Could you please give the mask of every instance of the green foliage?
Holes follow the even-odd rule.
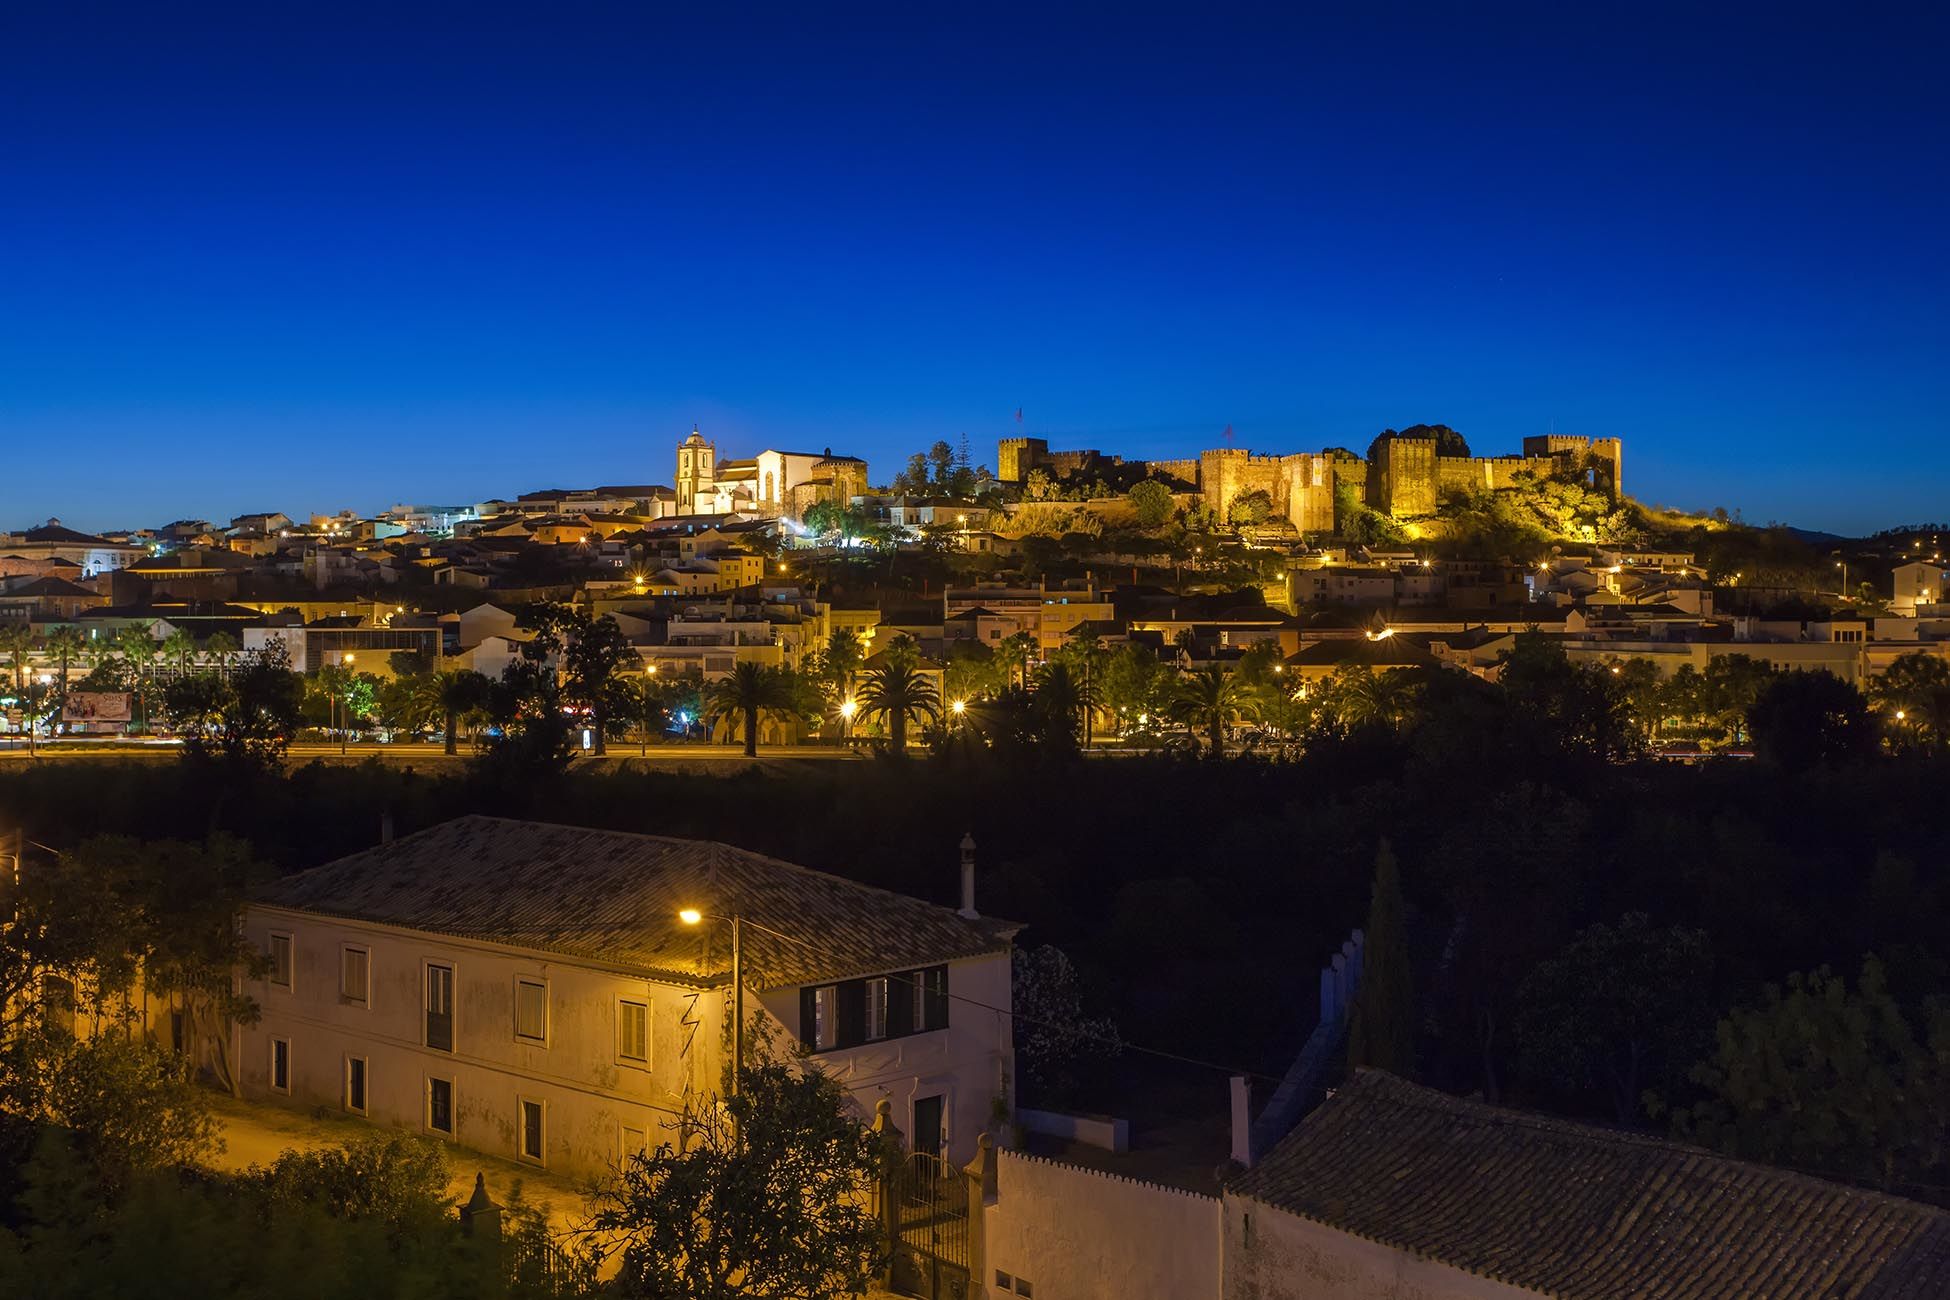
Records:
[[[764,715],[799,711],[803,697],[795,674],[788,668],[763,666],[751,661],[736,663],[730,675],[711,686],[706,697],[706,715],[714,720],[729,721],[735,738],[741,722],[746,757],[755,757],[761,720]]]
[[[1228,517],[1233,524],[1249,526],[1263,523],[1272,515],[1274,507],[1270,494],[1261,488],[1238,494],[1230,504]]]
[[[1757,755],[1787,770],[1800,771],[1821,763],[1838,763],[1865,758],[1876,751],[1879,741],[1875,719],[1860,691],[1854,685],[1825,672],[1795,673],[1776,676],[1756,698],[1748,716]]]
[[[925,674],[905,654],[893,653],[891,646],[888,661],[868,671],[856,698],[862,719],[881,718],[886,721],[890,747],[897,756],[905,753],[909,720],[916,717],[939,720],[942,704],[938,690]]]
[[[1204,728],[1211,756],[1217,758],[1224,756],[1226,728],[1241,714],[1246,702],[1246,693],[1243,685],[1218,665],[1210,666],[1181,678],[1174,688],[1169,705],[1170,716],[1195,730]]]
[[[816,1300],[864,1294],[884,1261],[887,1242],[880,1221],[856,1192],[881,1176],[890,1158],[880,1136],[859,1125],[839,1084],[818,1072],[771,1064],[746,1069],[736,1096],[688,1098],[680,1130],[688,1136],[681,1149],[670,1140],[630,1158],[597,1193],[590,1229],[601,1256],[618,1264],[614,1283],[620,1295],[658,1300]]]
[[[1933,1002],[1915,1022],[1889,992],[1882,963],[1870,955],[1854,990],[1827,968],[1788,977],[1785,989],[1769,984],[1758,1005],[1737,1009],[1719,1024],[1715,1053],[1694,1070],[1693,1079],[1710,1094],[1706,1099],[1673,1115],[1678,1136],[1745,1158],[1814,1170],[1895,1190],[1950,1181],[1950,1009]]]
[[[270,1205],[309,1205],[337,1218],[376,1220],[399,1228],[422,1224],[431,1218],[444,1217],[450,1169],[446,1153],[439,1143],[402,1133],[377,1131],[353,1135],[340,1147],[282,1152],[270,1166],[250,1171]]]
[[[301,722],[303,680],[291,671],[283,642],[272,641],[239,671],[203,673],[180,677],[165,688],[162,707],[183,741],[185,758],[194,763],[220,765],[236,778],[274,770],[282,763],[288,741]]]
[[[1919,652],[1899,656],[1869,682],[1869,698],[1881,716],[1883,728],[1896,748],[1940,752],[1950,745],[1950,662],[1935,654]]]
[[[1406,533],[1393,519],[1365,504],[1358,487],[1337,478],[1335,483],[1336,527],[1339,534],[1349,545],[1360,547],[1392,547],[1404,545],[1409,541]]]
[[[1680,927],[1654,928],[1645,913],[1630,913],[1616,925],[1592,925],[1556,955],[1538,964],[1524,980],[1519,993],[1517,1033],[1526,1074],[1548,1086],[1576,1092],[1602,1088],[1620,1125],[1637,1121],[1644,1092],[1650,1085],[1669,1092],[1711,1041],[1711,1017],[1700,995],[1711,983],[1712,963],[1705,933]]]
[[[148,1040],[109,1033],[79,1039],[57,1033],[31,1037],[26,1047],[40,1076],[38,1114],[47,1122],[70,1131],[87,1161],[109,1185],[122,1185],[133,1172],[187,1164],[210,1152],[219,1141],[207,1094],[192,1081],[188,1059]]]
[[[1563,750],[1605,761],[1633,757],[1642,750],[1646,733],[1634,717],[1631,700],[1622,683],[1622,674],[1613,674],[1604,665],[1571,663],[1561,645],[1539,633],[1520,634],[1501,662],[1499,680],[1519,719],[1546,735],[1554,736]]]
[[[1370,1066],[1411,1078],[1415,1062],[1416,1032],[1414,977],[1406,933],[1405,908],[1398,865],[1391,845],[1384,839],[1377,853],[1371,901],[1364,933],[1361,977],[1353,1004],[1348,1033],[1348,1058],[1351,1065]]]
[[[1173,510],[1172,491],[1163,483],[1154,479],[1145,479],[1132,486],[1126,494],[1135,512],[1138,525],[1147,529],[1158,528],[1170,521]]]

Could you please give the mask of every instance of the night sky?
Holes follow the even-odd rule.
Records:
[[[674,443],[697,423],[730,455],[829,446],[868,457],[883,481],[909,452],[965,433],[984,462],[1016,430],[1132,455],[1191,455],[1233,427],[1237,445],[1273,451],[1365,446],[1381,427],[1447,421],[1486,454],[1548,429],[1625,437],[1627,487],[1645,499],[1849,532],[1950,516],[1950,325],[1945,324],[1950,28],[1943,6],[1425,8],[1342,5],[1329,17],[1199,7],[1063,9],[911,4],[832,17],[821,6],[158,4],[61,3],[0,5],[0,527],[56,516],[82,527],[479,499],[547,486],[671,481]]]

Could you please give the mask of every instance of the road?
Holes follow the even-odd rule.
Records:
[[[180,755],[180,746],[170,742],[112,742],[71,738],[39,744],[35,753],[10,738],[0,742],[0,764],[8,761],[96,759],[167,759]],[[342,756],[339,745],[308,742],[290,745],[287,755],[292,762],[362,762],[368,759],[413,764],[459,762],[474,756],[471,746],[462,746],[458,755],[450,758],[439,743],[354,743],[346,746]],[[644,754],[633,744],[613,743],[605,757],[579,753],[574,763],[617,761],[650,764],[704,762],[716,764],[750,762],[741,746],[679,743],[650,746]],[[759,760],[857,761],[862,755],[850,750],[824,746],[759,746]]]

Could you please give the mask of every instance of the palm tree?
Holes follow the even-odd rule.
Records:
[[[68,693],[70,664],[81,658],[86,646],[86,639],[78,627],[71,625],[61,625],[48,632],[45,638],[45,645],[48,652],[56,657],[59,666],[61,695],[64,701]]]
[[[161,644],[161,653],[166,663],[173,660],[180,676],[188,676],[197,647],[195,636],[185,629],[173,628]]]
[[[736,664],[731,675],[711,686],[707,701],[707,713],[713,720],[730,719],[735,730],[741,718],[744,726],[744,752],[746,757],[756,758],[760,718],[763,713],[788,709],[794,705],[793,693],[779,670],[769,669],[749,660]]]
[[[0,649],[9,653],[14,679],[14,692],[17,697],[23,695],[26,657],[34,646],[35,636],[30,624],[23,623],[8,625],[0,629]]]
[[[828,638],[823,657],[825,675],[842,697],[849,693],[853,680],[865,657],[864,647],[858,634],[850,628],[842,628],[833,632]]]
[[[1337,672],[1330,688],[1331,709],[1343,725],[1358,726],[1377,724],[1392,726],[1399,724],[1407,714],[1420,685],[1419,677],[1409,672],[1387,669],[1377,671],[1361,666]]]
[[[476,712],[486,705],[491,684],[484,675],[475,670],[446,670],[430,677],[434,699],[444,723],[444,753],[449,756],[457,755],[457,731],[462,716]]]
[[[147,675],[153,663],[157,649],[157,642],[148,626],[130,625],[119,630],[114,637],[115,650],[129,661],[138,696],[143,730],[147,731],[146,687]]]
[[[934,720],[940,717],[941,702],[937,687],[913,664],[896,657],[867,672],[864,687],[855,698],[863,716],[886,716],[893,750],[897,754],[905,753],[907,724],[910,717],[918,715]]]
[[[1016,632],[997,643],[996,652],[999,659],[1007,668],[1011,679],[1015,684],[1026,689],[1028,682],[1028,665],[1036,650],[1036,639],[1026,632]]]
[[[220,671],[227,676],[230,666],[230,657],[240,651],[241,647],[238,641],[226,631],[219,630],[209,635],[204,644],[205,652],[216,659]]]
[[[1205,727],[1209,742],[1214,757],[1224,756],[1225,726],[1239,713],[1243,702],[1243,687],[1218,665],[1212,665],[1181,680],[1174,691],[1170,709],[1173,717],[1193,728]]]

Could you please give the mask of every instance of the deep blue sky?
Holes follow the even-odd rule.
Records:
[[[394,4],[88,5],[0,6],[0,526],[56,515],[85,527],[482,498],[543,486],[670,480],[675,441],[697,422],[732,456],[770,445],[851,450],[886,477],[907,452],[966,432],[984,462],[1014,429],[1131,454],[1191,454],[1233,426],[1238,444],[1271,451],[1365,444],[1383,426],[1444,420],[1488,453],[1546,429],[1624,436],[1628,487],[1646,499],[1847,530],[1950,515],[1950,325],[1946,325],[1950,25],[1935,8],[1649,6],[1216,8],[905,6],[822,15],[823,6]]]

